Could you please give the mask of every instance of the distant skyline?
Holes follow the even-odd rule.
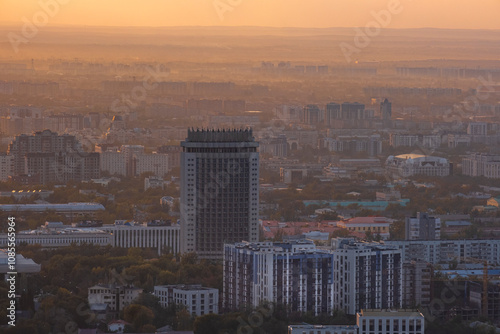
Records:
[[[397,9],[397,13],[385,18],[385,28],[421,28],[425,27],[455,29],[500,29],[500,21],[497,17],[500,12],[500,0],[483,0],[474,2],[469,0],[317,0],[312,2],[305,0],[155,0],[135,1],[111,0],[99,1],[93,0],[0,0],[0,25],[23,25],[23,16],[33,23],[33,16],[42,11],[41,3],[58,3],[60,8],[46,7],[52,12],[47,22],[48,26],[66,25],[93,26],[149,26],[153,27],[170,26],[253,26],[323,28],[330,27],[363,27],[374,21],[373,12],[377,13],[392,6]],[[38,16],[42,21],[44,16]]]

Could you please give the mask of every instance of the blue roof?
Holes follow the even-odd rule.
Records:
[[[482,276],[483,274],[483,269],[469,269],[467,270],[436,270],[436,272],[439,272],[448,275],[452,278],[454,278],[458,276],[460,277],[477,276]],[[488,272],[488,276],[500,276],[500,269],[489,269]]]
[[[389,204],[398,204],[402,206],[406,206],[406,204],[411,200],[407,199],[403,199],[396,201],[337,201],[331,202],[327,201],[307,200],[303,202],[306,207],[310,205],[316,205],[325,206],[336,207],[340,205],[342,207],[346,207],[352,204],[356,204],[362,208],[367,208],[375,210],[382,210],[386,209]]]

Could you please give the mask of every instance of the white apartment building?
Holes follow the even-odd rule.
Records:
[[[335,309],[341,309],[347,314],[355,314],[364,308],[398,308],[402,303],[402,251],[396,247],[390,247],[378,244],[357,243],[346,240],[346,242],[341,242],[333,253],[334,258],[333,281],[333,304]]]
[[[290,311],[305,312],[311,312],[316,315],[323,313],[331,313],[334,308],[332,300],[333,256],[331,251],[317,249],[313,242],[304,240],[286,243],[275,243],[267,242],[226,244],[223,263],[224,267],[223,302],[224,311],[238,310],[242,306],[250,305],[257,308],[262,302],[271,302],[288,306]]]
[[[432,148],[437,148],[441,145],[442,141],[442,137],[437,134],[426,134],[428,135],[420,134],[404,134],[390,133],[390,146],[394,147],[407,146],[409,147],[414,146],[422,145],[423,147]]]
[[[14,158],[12,155],[8,155],[4,153],[0,153],[0,181],[7,181],[10,175],[14,175],[13,170],[14,162]]]
[[[166,285],[162,286],[154,286],[154,295],[159,298],[160,305],[165,308],[171,304],[184,305],[189,313],[194,316],[200,316],[211,313],[218,314],[219,290],[214,288],[203,287],[200,285]]]
[[[264,301],[287,305],[292,312],[311,312],[316,315],[323,313],[330,313],[338,308],[348,314],[354,314],[362,308],[389,308],[400,307],[402,299],[402,258],[400,249],[377,244],[358,243],[345,239],[339,241],[335,250],[317,249],[312,241],[301,241],[282,243],[273,243],[267,242],[226,244],[224,256],[224,276],[223,305],[224,311],[238,310],[243,305],[259,306]]]
[[[455,259],[459,261],[466,260],[466,258],[474,258],[488,261],[489,265],[500,265],[500,240],[417,240],[411,241],[385,241],[384,244],[390,246],[395,246],[401,249],[402,255],[404,261],[420,260],[432,263],[432,264],[447,263]]]
[[[440,147],[442,142],[442,137],[439,135],[423,135],[422,138],[422,146],[433,149]]]
[[[170,171],[169,158],[169,154],[157,154],[159,153],[147,154],[144,153],[144,146],[136,145],[123,145],[120,151],[106,151],[101,153],[101,160],[100,165],[101,171],[105,171],[113,175],[128,176],[137,176],[147,172],[152,172],[156,176],[163,177]]]
[[[395,147],[406,146],[410,147],[419,144],[419,136],[417,135],[401,134],[391,133],[390,136],[390,146]]]
[[[140,175],[146,172],[152,172],[155,176],[160,177],[164,177],[169,171],[169,158],[168,154],[144,154],[136,157],[135,168],[135,175]]]
[[[134,301],[143,291],[143,289],[132,287],[134,286],[126,286],[104,285],[96,285],[88,289],[88,302],[90,306],[97,304],[106,304],[111,312],[118,312],[124,309],[128,305]]]
[[[478,135],[483,136],[487,135],[487,123],[483,122],[472,122],[468,124],[467,130],[467,134],[472,135]]]
[[[101,153],[100,165],[101,171],[105,171],[112,175],[116,175],[125,176],[127,173],[127,162],[125,154],[120,152],[112,151],[106,151]]]
[[[472,153],[462,159],[462,174],[465,175],[477,177],[478,176],[484,176],[488,178],[500,178],[500,155],[495,155],[480,153]]]

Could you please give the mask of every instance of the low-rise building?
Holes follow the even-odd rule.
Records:
[[[143,289],[137,288],[130,286],[101,285],[100,285],[96,285],[88,288],[88,300],[89,306],[96,304],[107,304],[111,312],[119,313],[121,311],[128,305],[132,303],[143,291]]]
[[[390,204],[395,204],[400,205],[404,207],[409,201],[409,199],[401,199],[396,201],[387,201],[359,200],[328,201],[308,200],[304,200],[303,202],[306,207],[310,205],[317,205],[321,207],[325,208],[329,207],[335,210],[344,209],[353,207],[356,209],[364,209],[376,211],[382,211],[386,209]]]
[[[337,161],[331,163],[327,166],[323,168],[323,175],[334,179],[337,178],[353,178],[357,176],[361,173],[371,173],[379,175],[383,175],[384,170],[379,159],[370,159],[340,159]]]
[[[159,255],[166,252],[177,254],[180,249],[179,239],[180,233],[180,229],[179,225],[172,225],[167,222],[154,222],[140,224],[128,223],[109,225],[105,225],[97,227],[74,227],[62,226],[56,229],[44,227],[36,230],[27,231],[16,235],[16,243],[37,244],[49,248],[69,246],[73,244],[92,244],[100,246],[110,245],[116,247],[131,248],[129,247],[151,248],[156,249]],[[4,247],[8,244],[7,232],[0,234],[0,247]]]
[[[358,334],[358,327],[354,325],[319,325],[302,324],[298,325],[288,325],[288,334]]]
[[[417,310],[403,309],[398,310],[386,309],[365,309],[356,314],[356,325],[312,325],[308,324],[292,325],[288,325],[288,334],[423,334],[425,327],[425,319],[422,313]]]
[[[211,313],[218,314],[219,289],[203,287],[200,285],[166,285],[162,286],[154,286],[154,295],[159,298],[160,305],[165,308],[172,304],[185,306],[187,311],[193,316],[200,316]]]
[[[109,227],[103,227],[103,229],[112,233],[112,245],[116,247],[121,247],[128,248],[132,247],[149,248],[154,248],[158,250],[158,254],[165,252],[170,252],[176,254],[180,251],[180,229],[179,225],[164,226],[160,226],[153,224],[116,224]]]
[[[338,222],[337,225],[339,227],[344,228],[351,232],[358,232],[362,233],[371,232],[373,236],[380,235],[381,239],[386,239],[390,236],[389,230],[391,223],[392,225],[393,220],[385,217],[356,217],[350,219]]]
[[[55,204],[0,204],[0,211],[7,213],[20,214],[27,212],[40,213],[48,211],[53,211],[57,214],[63,215],[70,219],[75,219],[79,217],[90,216],[94,216],[96,212],[105,210],[104,205],[97,203],[79,203]]]
[[[399,200],[401,199],[401,195],[400,191],[394,190],[389,190],[391,191],[377,192],[376,193],[376,200],[379,201],[392,201]]]
[[[65,229],[56,233],[34,233],[24,234],[18,233],[16,236],[16,244],[23,243],[30,245],[34,245],[37,244],[47,248],[66,247],[74,244],[78,245],[85,244],[91,244],[99,246],[104,246],[112,244],[112,235],[104,232],[95,230],[93,231],[88,230],[88,231],[73,229],[73,232],[70,232]],[[7,234],[0,234],[0,247],[7,245]]]
[[[302,182],[308,175],[308,171],[310,171],[306,168],[280,168],[280,179],[282,183],[288,184]]]
[[[416,175],[437,176],[447,176],[452,174],[452,169],[453,165],[445,158],[430,156],[415,154],[405,154],[401,155],[388,157],[385,164],[387,173],[394,178],[405,178]]]
[[[41,199],[45,199],[54,193],[54,191],[50,190],[40,190],[42,189],[37,190],[33,189],[34,190],[20,190],[4,191],[0,191],[0,197],[12,197],[17,200],[23,199],[27,199],[31,197],[39,198]]]
[[[358,313],[357,314],[357,324],[360,334],[424,334],[425,330],[425,320],[423,314],[418,311],[412,310],[405,310],[365,309]]]
[[[472,136],[470,135],[452,134],[448,134],[447,143],[448,141],[448,148],[466,147],[470,146],[472,140]]]
[[[146,177],[144,180],[144,189],[145,191],[149,189],[150,188],[159,188],[163,189],[164,187],[164,182],[163,178],[159,177]]]

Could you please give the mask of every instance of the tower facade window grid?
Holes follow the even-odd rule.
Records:
[[[181,252],[196,252],[200,257],[217,259],[222,257],[224,243],[258,240],[259,161],[258,144],[253,138],[251,130],[189,130],[187,140],[181,143],[183,150],[181,157]]]

